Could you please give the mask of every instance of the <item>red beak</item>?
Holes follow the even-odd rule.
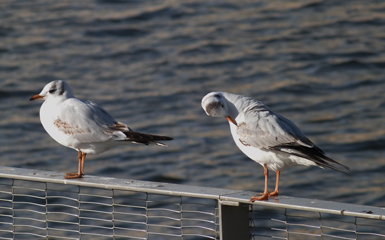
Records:
[[[43,98],[43,96],[42,96],[38,94],[39,95],[36,95],[29,99],[29,101],[31,101]]]
[[[229,116],[228,115],[227,120],[231,122],[237,126],[237,122]]]

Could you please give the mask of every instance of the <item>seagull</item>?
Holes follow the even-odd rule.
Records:
[[[84,174],[84,166],[86,154],[98,154],[106,151],[115,146],[131,143],[143,144],[148,145],[153,143],[163,147],[167,145],[157,141],[166,140],[174,140],[171,137],[146,134],[134,131],[125,124],[117,121],[104,109],[92,102],[79,99],[75,97],[72,88],[65,81],[57,80],[47,84],[39,94],[32,97],[30,101],[41,99],[45,100],[40,109],[40,120],[44,128],[52,138],[62,145],[76,150],[78,153],[79,164],[77,173],[65,173],[65,179],[82,178]]]
[[[236,144],[241,151],[250,158],[263,166],[265,178],[265,187],[261,197],[253,196],[250,200],[251,202],[264,200],[268,200],[269,196],[278,196],[280,171],[286,168],[297,165],[325,167],[350,175],[344,171],[339,169],[330,163],[336,164],[348,170],[349,168],[326,156],[324,152],[306,137],[298,127],[292,122],[286,118],[272,111],[265,105],[261,102],[248,97],[225,92],[210,92],[202,100],[201,105],[208,116],[226,118],[229,122],[231,133]],[[276,183],[275,190],[270,194],[268,190],[268,181],[269,169],[276,172]]]

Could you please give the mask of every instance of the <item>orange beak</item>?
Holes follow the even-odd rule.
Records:
[[[229,116],[228,115],[227,120],[231,122],[237,126],[237,122]]]
[[[43,96],[42,96],[38,94],[39,95],[36,95],[29,99],[29,101],[31,101],[43,98]]]

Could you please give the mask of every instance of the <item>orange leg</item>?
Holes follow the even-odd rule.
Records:
[[[269,193],[268,190],[268,176],[269,174],[268,169],[266,164],[264,164],[264,168],[265,182],[265,189],[262,195],[263,196],[258,197],[254,196],[250,199],[250,202],[266,200],[268,200]]]
[[[65,175],[65,179],[81,178],[84,174],[84,169],[83,171],[84,166],[84,162],[86,154],[81,152],[79,149],[78,153],[79,163],[78,169],[78,173],[66,173]]]
[[[81,171],[80,170],[82,176],[83,174],[84,176],[84,167],[85,163],[86,153],[82,153],[82,158]]]
[[[276,184],[274,192],[270,193],[269,196],[278,196],[279,182],[280,175],[280,171],[276,171]]]

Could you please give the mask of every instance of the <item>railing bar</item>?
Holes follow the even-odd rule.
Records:
[[[97,218],[83,217],[79,217],[79,219],[85,219],[98,221],[107,222],[112,222],[112,219],[110,220],[103,219]]]
[[[318,228],[316,229],[322,228],[320,226],[310,225],[304,224],[290,223],[286,223],[287,225],[292,226],[300,226],[314,228]]]
[[[259,220],[262,219],[267,220],[271,220],[277,222],[286,224],[286,221],[277,219],[263,218],[258,218]]]
[[[49,238],[52,239],[64,239],[75,240],[79,240],[79,238],[73,238],[65,237],[54,235],[49,235]]]
[[[29,202],[23,202],[13,201],[14,204],[22,204],[33,205],[38,207],[45,208],[45,204],[40,204]]]
[[[5,191],[0,190],[0,194],[1,193],[12,195],[12,192],[10,191],[11,192]]]
[[[73,190],[68,190],[62,189],[64,190],[49,188],[47,188],[47,192],[53,192],[68,193],[72,193],[77,195],[78,193],[77,191]],[[46,183],[50,184],[52,183],[48,182]],[[60,183],[58,184],[62,185],[64,184]]]
[[[214,224],[217,222],[210,220],[203,219],[189,218],[183,218],[180,220],[191,221],[197,221],[210,223],[214,223]]]
[[[62,199],[66,199],[71,200],[77,202],[79,201],[75,198],[72,198],[64,196],[54,195],[56,196],[47,196],[48,199],[56,199],[54,198]]]
[[[272,230],[279,231],[288,231],[285,229],[275,228],[271,228]]]
[[[339,236],[327,234],[322,234],[322,236],[324,236],[336,238],[348,240],[354,240],[357,238],[351,238]]]
[[[335,230],[343,231],[348,232],[357,232],[354,230],[344,229],[332,227],[327,226],[323,225],[322,228],[330,229]]]
[[[47,214],[61,214],[67,216],[72,216],[76,217],[79,215],[77,214],[68,213],[60,212],[47,212]]]
[[[215,213],[206,212],[200,211],[185,211],[184,209],[183,213],[197,213],[213,216],[215,216]]]
[[[165,233],[153,232],[149,232],[149,234],[159,235],[166,236],[180,237],[183,235],[179,234],[175,234]]]
[[[15,212],[32,212],[37,213],[42,215],[46,215],[45,214],[44,212],[39,212],[34,210],[28,209],[14,209]]]
[[[12,210],[12,207],[0,207],[0,209],[8,210]],[[11,203],[13,202],[9,202]],[[12,204],[10,204],[10,205],[11,205]]]
[[[84,232],[82,232],[81,235],[87,235],[96,236],[109,237],[113,237],[113,235],[100,234],[96,233]]]
[[[51,220],[48,219],[47,222],[58,223],[70,224],[75,225],[79,225],[79,223],[77,222],[67,222],[63,221]],[[48,229],[52,229],[54,228],[50,228]],[[78,233],[78,230],[77,231]]]
[[[133,221],[123,220],[119,220],[115,219],[114,221],[120,223],[125,223],[140,224],[145,224],[145,222],[139,222]]]
[[[30,233],[18,232],[15,231],[14,234],[17,235],[28,235],[26,234],[40,237],[44,238],[42,237],[44,237],[45,239],[46,235],[41,235],[33,233],[28,232]]]
[[[45,189],[34,188],[26,187],[22,187],[15,185],[13,185],[12,188],[17,189],[24,189],[37,191],[41,192],[45,192]]]
[[[176,221],[180,222],[182,220],[180,218],[176,218],[164,216],[149,216],[149,218],[154,219],[160,219],[158,218],[163,219],[167,219]]]
[[[118,204],[113,204],[113,206],[125,207],[126,208],[141,208],[145,209],[147,207],[141,206],[130,205]]]
[[[79,196],[85,196],[98,197],[108,199],[112,199],[112,196],[105,196],[101,195],[91,194],[79,193]]]
[[[323,236],[320,234],[316,234],[308,233],[298,232],[292,231],[288,233],[293,234],[304,235],[315,236]]]
[[[183,226],[183,228],[198,228],[207,230],[215,232],[215,229],[210,228],[202,226],[192,225],[194,226]]]
[[[114,228],[112,227],[108,227],[97,225],[90,225],[86,224],[82,224],[78,226],[85,227],[96,228],[100,228],[104,229],[111,230]],[[84,234],[84,232],[81,232],[81,234]]]
[[[163,208],[150,208],[147,210],[152,211],[167,211],[177,213],[181,213],[181,211],[179,210],[175,210]]]
[[[117,212],[114,212],[114,214],[126,215],[135,216],[141,216],[145,217],[146,215],[146,214],[132,213]]]
[[[115,227],[116,229],[123,230],[129,230],[141,232],[146,232],[146,230],[131,228],[127,228],[119,227]]]
[[[36,195],[20,194],[15,194],[12,196],[23,197],[27,197],[31,198],[38,199],[42,200],[46,198],[45,197],[41,197]]]
[[[18,224],[14,224],[15,227],[30,227],[36,229],[45,230],[46,228],[36,226],[32,225]]]
[[[66,207],[70,208],[79,209],[76,207],[71,205],[61,204],[48,204],[47,208],[48,207],[56,207],[54,206],[59,207]]]
[[[362,235],[374,235],[378,236],[385,237],[385,235],[381,234],[374,233],[362,232],[356,232],[357,234]]]
[[[78,201],[82,204],[88,204],[93,205],[108,206],[114,206],[111,204],[101,203],[97,202],[93,202],[83,201]]]
[[[180,229],[183,227],[179,226],[177,227],[175,226],[166,225],[156,224],[147,224],[149,226],[160,227],[171,228],[176,229]]]
[[[116,212],[113,214],[118,215],[127,215],[132,216],[145,217],[146,215],[147,214],[132,213],[128,213]]]
[[[0,239],[8,240],[12,240],[14,238],[6,238],[0,237]]]
[[[29,220],[41,222],[46,222],[46,221],[44,218],[43,220],[41,219],[32,218],[26,217],[14,217],[15,219],[24,220]]]
[[[2,222],[0,222],[0,224],[8,225],[12,225],[12,223]],[[2,231],[1,228],[0,231]]]
[[[114,212],[101,211],[97,210],[83,209],[79,209],[79,211],[84,212],[88,212],[99,213],[112,215],[113,213]]]
[[[63,232],[78,233],[79,235],[79,231],[77,230],[64,229],[58,228],[49,228],[49,231],[59,231]]]

